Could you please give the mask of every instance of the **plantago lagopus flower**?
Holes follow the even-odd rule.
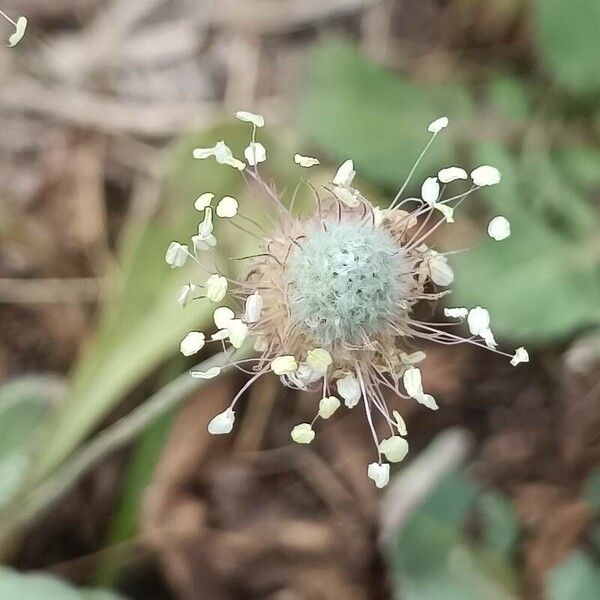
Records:
[[[470,172],[453,165],[424,180],[419,198],[401,198],[422,157],[436,137],[449,123],[445,116],[428,125],[431,137],[396,196],[385,210],[374,206],[352,185],[355,173],[351,159],[343,162],[322,194],[313,189],[317,207],[311,217],[296,217],[260,175],[259,165],[267,159],[267,149],[256,140],[257,129],[265,124],[262,116],[240,111],[235,117],[252,125],[252,137],[244,153],[246,163],[236,158],[223,140],[210,147],[193,150],[197,159],[214,158],[218,163],[239,170],[248,182],[257,184],[277,217],[277,224],[269,234],[259,233],[260,249],[247,259],[246,275],[239,282],[215,272],[203,283],[187,284],[179,291],[177,302],[183,306],[198,296],[218,304],[229,292],[238,307],[237,313],[227,306],[216,307],[213,318],[218,331],[208,340],[199,332],[190,332],[181,342],[181,352],[188,357],[212,340],[223,345],[225,364],[235,364],[252,375],[225,411],[211,419],[207,430],[213,434],[228,434],[234,426],[236,404],[245,391],[260,377],[272,371],[284,385],[298,390],[320,390],[321,396],[312,421],[294,426],[290,437],[299,444],[311,444],[318,419],[331,419],[344,403],[349,410],[362,403],[378,459],[368,466],[367,474],[379,488],[389,481],[389,463],[402,461],[408,452],[407,429],[399,412],[390,409],[381,390],[389,388],[402,398],[412,398],[432,411],[438,408],[435,398],[425,392],[418,364],[427,357],[423,351],[408,351],[414,340],[424,339],[450,345],[465,342],[509,356],[511,365],[529,361],[525,348],[518,348],[513,355],[497,350],[488,311],[481,307],[445,308],[445,316],[458,321],[435,325],[415,318],[413,310],[419,302],[434,301],[446,295],[455,277],[445,255],[427,246],[428,237],[445,223],[454,223],[454,211],[467,196],[482,187],[500,182],[500,173],[493,166],[483,165]],[[195,201],[195,208],[202,213],[202,221],[188,245],[173,241],[165,254],[168,265],[178,267],[218,244],[213,232],[213,219],[244,219],[244,225],[258,225],[238,212],[238,200],[226,195],[213,207],[214,194],[206,191]],[[489,224],[488,234],[499,242],[511,234],[507,219],[497,215]],[[443,198],[448,183],[471,179],[471,184],[465,191]],[[257,356],[235,361],[235,353],[250,338]],[[298,154],[291,158],[301,169],[320,164],[318,159]],[[218,366],[205,371],[191,371],[193,377],[210,378],[221,373]],[[470,335],[464,338],[452,332],[452,326],[466,322]]]

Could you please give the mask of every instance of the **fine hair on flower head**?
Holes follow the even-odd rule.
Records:
[[[189,260],[200,262],[202,254],[209,252],[219,243],[212,230],[215,219],[226,220],[257,239],[257,252],[245,258],[245,274],[238,282],[214,272],[204,282],[188,283],[178,292],[177,301],[182,306],[193,300],[222,303],[228,293],[237,309],[217,305],[213,317],[217,330],[209,339],[201,332],[189,332],[181,342],[181,351],[186,357],[195,354],[209,342],[223,346],[223,366],[232,365],[251,375],[226,409],[207,424],[210,434],[227,434],[234,428],[236,404],[247,389],[263,375],[274,372],[285,386],[300,390],[318,390],[321,395],[312,421],[295,425],[289,435],[298,444],[312,443],[319,419],[330,419],[343,406],[350,410],[361,405],[374,443],[374,459],[365,472],[380,489],[389,482],[389,463],[402,461],[408,452],[407,429],[400,413],[388,405],[383,393],[386,387],[402,398],[411,398],[432,411],[439,408],[433,396],[425,392],[418,364],[427,357],[423,351],[409,351],[421,339],[448,345],[468,343],[509,357],[512,366],[530,360],[523,346],[511,354],[498,350],[487,309],[478,306],[445,308],[444,315],[453,321],[440,323],[421,321],[413,314],[416,304],[438,300],[447,294],[455,276],[445,254],[428,247],[429,236],[443,226],[454,222],[454,211],[470,195],[482,187],[500,183],[500,171],[486,164],[469,172],[458,166],[448,166],[423,181],[419,197],[403,198],[403,194],[427,150],[449,122],[447,117],[438,118],[427,127],[430,137],[400,189],[387,208],[374,207],[353,185],[355,173],[352,160],[345,160],[322,191],[312,188],[316,208],[311,216],[297,216],[261,176],[260,165],[267,160],[267,150],[257,139],[257,131],[264,126],[264,117],[241,110],[234,115],[251,126],[251,136],[242,162],[221,139],[211,147],[193,150],[194,159],[214,159],[217,163],[240,171],[246,182],[255,186],[278,221],[268,233],[241,211],[237,199],[225,195],[214,204],[215,195],[209,190],[199,195],[193,206],[202,214],[197,233],[188,243],[170,242],[165,259],[172,268],[181,267]],[[488,223],[488,235],[498,242],[510,236],[510,223],[499,214]],[[317,158],[297,154],[289,158],[303,171],[321,163]],[[191,376],[206,379],[220,375],[220,366],[205,371],[191,370]],[[252,358],[236,358],[240,347],[252,343],[255,354]],[[470,335],[462,337],[452,330],[466,326]],[[455,185],[470,181],[463,191],[450,191]]]

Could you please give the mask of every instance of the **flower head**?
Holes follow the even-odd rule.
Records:
[[[236,159],[222,140],[210,148],[194,150],[194,158],[214,157],[218,163],[242,169],[245,178],[255,183],[273,205],[271,213],[279,216],[278,224],[269,232],[251,231],[260,240],[255,253],[246,257],[246,272],[236,281],[218,273],[210,276],[205,284],[205,298],[220,303],[228,292],[236,309],[222,306],[213,311],[217,330],[206,343],[216,342],[224,347],[226,360],[235,363],[235,353],[249,337],[258,356],[238,362],[249,365],[250,378],[235,396],[227,410],[211,420],[210,433],[227,433],[233,426],[235,404],[254,381],[272,371],[286,386],[300,390],[319,390],[320,398],[313,422],[296,425],[291,432],[292,440],[304,445],[314,440],[317,419],[330,419],[344,404],[349,410],[362,402],[378,459],[368,466],[367,474],[379,488],[389,483],[390,462],[403,461],[408,451],[406,424],[397,410],[390,410],[382,391],[385,387],[432,410],[439,408],[433,396],[427,393],[418,363],[426,358],[424,351],[409,351],[409,340],[429,340],[444,344],[469,343],[506,355],[513,365],[529,360],[524,347],[512,355],[496,350],[489,312],[481,307],[445,308],[445,317],[459,320],[441,327],[420,320],[413,311],[417,305],[444,297],[455,276],[447,256],[427,246],[430,235],[446,223],[454,223],[454,212],[463,199],[481,187],[500,182],[499,170],[485,164],[471,172],[473,184],[467,191],[444,198],[446,186],[467,179],[467,171],[458,166],[445,167],[423,181],[419,198],[402,198],[408,179],[387,208],[374,207],[353,184],[356,173],[352,159],[344,161],[322,193],[315,191],[317,209],[311,217],[295,216],[260,175],[259,168],[267,157],[267,150],[254,138],[264,121],[261,116],[239,111],[235,117],[252,124],[251,139],[245,153],[247,165]],[[225,220],[234,226],[242,218],[245,225],[257,225],[231,196],[226,196],[212,209],[213,194],[205,191],[195,203],[204,216],[190,247],[173,241],[167,252],[166,260],[172,267],[182,266],[189,257],[199,262],[199,253],[216,245],[212,218]],[[182,342],[183,353],[194,353],[206,342],[196,331]],[[429,124],[431,135],[427,148],[448,124],[448,118],[442,117]],[[489,232],[496,239],[507,237],[507,223],[496,220]],[[317,164],[319,160],[297,154],[292,159],[303,168]],[[180,304],[187,304],[197,286],[187,285],[178,296]],[[219,374],[218,366],[206,371],[191,371],[194,377],[209,378]],[[471,336],[463,337],[453,332],[452,326],[461,326],[464,320]],[[389,433],[379,434],[380,420]]]

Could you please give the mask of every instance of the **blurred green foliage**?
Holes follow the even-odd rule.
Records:
[[[515,549],[519,535],[519,529],[515,512],[512,503],[503,496],[497,493],[488,491],[481,494],[478,507],[482,526],[481,531],[484,545],[488,550],[506,558],[510,558]]]
[[[122,490],[112,517],[106,541],[105,548],[112,548],[100,562],[94,581],[97,585],[106,586],[111,586],[118,582],[124,557],[130,552],[130,548],[122,543],[133,538],[137,535],[139,527],[139,519],[143,494],[150,482],[164,446],[175,415],[171,412],[148,427],[136,444],[124,474]]]
[[[0,598],[10,600],[125,600],[122,596],[106,590],[94,589],[78,589],[54,577],[48,575],[35,573],[27,574],[20,573],[9,568],[0,566]]]
[[[63,392],[63,384],[57,377],[38,375],[27,375],[14,380],[0,387],[0,507],[7,504],[23,481],[40,437],[36,433],[39,426],[47,415],[51,407],[51,403],[57,401]]]
[[[583,496],[586,501],[596,516],[600,516],[600,468],[596,468],[591,474],[586,481],[583,490]]]
[[[534,20],[542,58],[547,64],[557,82],[576,94],[588,95],[600,93],[600,69],[598,63],[600,48],[599,34],[600,20],[600,8],[597,0],[578,0],[574,3],[563,0],[536,0],[536,14]]]
[[[427,137],[425,127],[436,117],[449,114],[458,119],[469,119],[473,109],[468,93],[459,84],[449,84],[431,89],[419,87],[407,80],[394,78],[383,69],[368,62],[361,53],[346,42],[334,40],[317,47],[311,56],[309,81],[301,106],[299,126],[313,141],[329,153],[331,158],[340,161],[351,156],[360,175],[386,185],[398,185],[411,168]],[[422,164],[422,173],[431,170],[437,165],[451,162],[454,134],[450,128],[447,135],[440,136],[434,151],[426,156]]]
[[[404,525],[392,550],[392,567],[397,584],[397,598],[405,600],[479,600],[483,598],[494,600],[508,600],[514,597],[514,575],[511,571],[509,562],[518,530],[515,519],[504,498],[491,492],[480,494],[478,488],[461,470],[446,476],[415,511]],[[466,525],[471,515],[479,515],[482,540],[478,543],[470,542],[465,533]]]
[[[591,600],[598,597],[600,590],[600,569],[589,554],[577,551],[572,554],[569,558],[551,571],[548,578],[546,591],[548,600]]]

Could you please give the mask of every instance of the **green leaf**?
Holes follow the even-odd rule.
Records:
[[[600,261],[600,239],[597,235],[598,220],[590,206],[564,182],[555,177],[544,178],[552,169],[544,157],[529,158],[527,164],[521,165],[511,154],[494,144],[481,144],[477,150],[479,162],[496,165],[504,175],[501,184],[481,192],[496,214],[504,214],[511,223],[511,238],[499,243],[482,236],[481,246],[469,252],[457,255],[454,261],[456,273],[452,303],[469,306],[482,305],[491,311],[494,331],[503,336],[534,343],[548,342],[567,337],[580,329],[600,323],[600,282],[596,276]]]
[[[461,541],[461,531],[468,512],[476,496],[476,488],[463,472],[454,472],[444,478],[402,529],[396,547],[396,563],[400,568],[416,573],[429,570],[431,566],[443,563],[451,547]]]
[[[530,91],[526,84],[517,78],[503,75],[496,75],[489,83],[489,88],[488,92],[494,112],[508,120],[518,120],[525,121],[529,119],[531,114],[531,104]]]
[[[30,573],[24,574],[6,567],[0,567],[0,598],[8,600],[108,600],[124,600],[123,596],[111,592],[107,590],[83,589],[76,588],[52,576],[40,573]]]
[[[94,581],[97,585],[109,586],[117,582],[123,562],[123,554],[129,551],[128,547],[120,544],[134,537],[138,530],[138,521],[143,493],[150,481],[171,427],[174,415],[172,411],[148,427],[142,436],[137,442],[125,473],[124,480],[118,506],[111,523],[105,546],[112,549],[101,562]]]
[[[455,472],[444,478],[420,508],[416,511],[403,528],[393,551],[393,571],[395,575],[397,598],[405,600],[479,600],[484,597],[499,600],[508,600],[512,597],[497,574],[497,567],[482,553],[478,553],[464,544],[463,529],[465,520],[476,498],[477,488],[462,472]]]
[[[583,492],[583,496],[586,501],[595,512],[600,512],[600,467],[592,472],[585,482]]]
[[[598,33],[600,17],[600,8],[597,0],[579,0],[572,2],[561,0],[537,0],[536,23],[537,37],[542,55],[556,80],[562,85],[576,93],[600,93],[600,69],[598,63],[600,52],[600,37]]]
[[[549,600],[590,600],[597,597],[600,589],[600,569],[590,556],[578,551],[571,554],[569,558],[553,569],[549,574],[546,589]]]
[[[479,510],[482,522],[482,530],[484,542],[486,546],[490,551],[506,556],[512,553],[517,541],[519,533],[519,529],[515,512],[511,503],[504,497],[498,493],[490,492],[485,492],[479,499]]]
[[[64,390],[64,386],[60,378],[52,376],[28,375],[13,380],[0,387],[0,458],[10,453],[21,451],[26,446],[30,446],[32,441],[32,434],[43,418],[52,403],[58,401]]]
[[[0,387],[0,507],[6,504],[18,489],[23,480],[30,463],[30,458],[38,438],[38,426],[43,422],[52,402],[56,402],[62,394],[64,387],[60,378],[51,376],[32,375],[18,378],[5,384]]]
[[[597,147],[583,146],[566,148],[555,152],[557,163],[561,166],[564,176],[574,185],[586,192],[596,193],[600,188],[600,170],[597,165],[600,165],[600,151]]]
[[[399,187],[430,135],[426,131],[428,124],[441,115],[449,115],[453,121],[464,119],[472,112],[470,100],[462,86],[454,84],[420,87],[406,80],[395,78],[384,70],[368,62],[361,53],[349,44],[336,40],[323,43],[314,50],[309,60],[310,74],[306,92],[301,104],[299,123],[301,130],[339,162],[351,156],[361,175],[387,185]],[[422,176],[429,171],[451,161],[454,131],[449,128],[436,138],[435,150],[426,156],[416,176]]]
[[[408,574],[401,580],[396,596],[399,600],[480,600],[484,598],[488,600],[514,600],[515,596],[509,590],[500,580],[496,578],[483,557],[465,545],[456,543],[449,552],[443,565],[431,569],[418,578]]]
[[[596,551],[600,551],[600,525],[596,525],[592,530],[590,534],[590,538],[591,542],[595,547]]]

